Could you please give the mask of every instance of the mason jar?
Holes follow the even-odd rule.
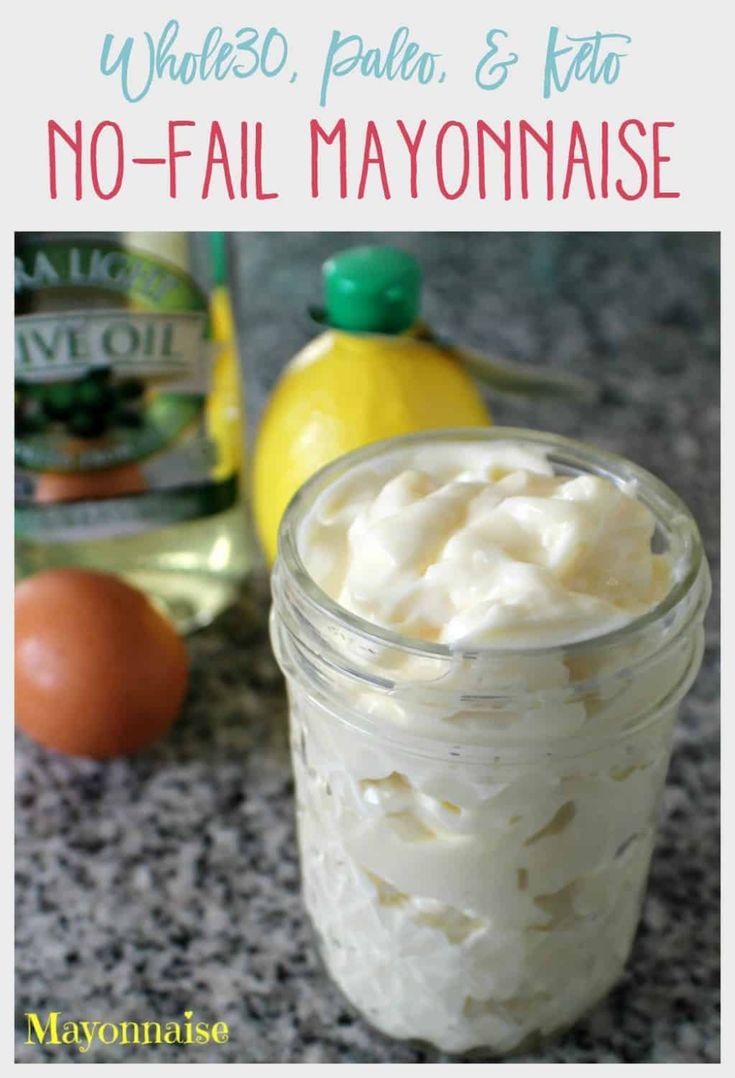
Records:
[[[288,687],[303,893],[329,973],[357,1009],[377,1028],[392,1037],[422,1040],[453,1054],[480,1048],[502,1055],[569,1026],[609,991],[624,969],[639,918],[678,705],[698,672],[703,652],[703,617],[710,595],[709,575],[695,521],[676,495],[652,475],[620,457],[553,435],[496,428],[426,434],[380,443],[341,458],[308,481],[292,502],[281,525],[279,554],[273,573],[272,641]],[[300,532],[317,499],[348,470],[389,453],[399,444],[474,443],[507,439],[542,448],[557,474],[602,476],[633,492],[654,517],[653,551],[669,555],[672,585],[658,606],[614,631],[567,645],[512,649],[484,646],[457,648],[412,640],[351,615],[323,592],[308,574],[300,549]]]

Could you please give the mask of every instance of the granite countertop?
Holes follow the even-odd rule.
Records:
[[[319,967],[300,901],[282,681],[266,641],[267,582],[256,574],[237,607],[191,639],[193,675],[187,710],[169,737],[138,758],[101,764],[57,757],[19,737],[17,748],[17,1060],[25,1062],[436,1062],[446,1058],[387,1040],[363,1024]],[[392,238],[421,255],[427,277],[425,315],[438,330],[501,355],[604,378],[609,402],[597,410],[497,398],[491,403],[497,422],[538,427],[572,435],[624,453],[655,472],[683,496],[699,520],[713,573],[715,596],[708,618],[704,668],[682,709],[642,923],[623,982],[579,1027],[537,1053],[514,1061],[579,1062],[714,1062],[719,1059],[718,546],[719,518],[718,399],[718,238],[711,234],[408,235]],[[301,234],[237,235],[238,317],[246,363],[249,414],[254,418],[283,363],[314,331],[302,309],[318,298],[318,266],[325,253],[364,237]],[[24,1012],[60,1010],[65,1018],[177,1020],[189,1008],[202,1020],[228,1022],[231,1040],[222,1046],[95,1047],[82,1057],[75,1048],[25,1046]]]

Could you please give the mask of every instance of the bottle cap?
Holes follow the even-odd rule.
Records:
[[[420,308],[421,272],[418,261],[407,252],[387,246],[376,245],[351,248],[336,254],[324,263],[323,274],[325,308],[323,320],[334,328],[355,332],[397,334],[409,328],[416,322]]]

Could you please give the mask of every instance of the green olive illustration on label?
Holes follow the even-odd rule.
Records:
[[[102,468],[144,458],[168,446],[201,417],[204,400],[203,396],[170,392],[151,391],[140,378],[114,378],[110,369],[98,369],[72,382],[16,383],[15,413],[16,417],[16,461],[28,469],[68,471]]]

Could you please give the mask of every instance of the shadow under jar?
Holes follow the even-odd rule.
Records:
[[[703,651],[702,621],[711,589],[697,527],[682,502],[655,477],[619,457],[556,436],[496,428],[486,431],[450,431],[381,443],[339,459],[304,486],[284,517],[273,581],[272,640],[287,681],[304,897],[330,974],[369,1022],[392,1037],[420,1039],[454,1054],[480,1048],[500,1055],[569,1026],[610,990],[625,966],[640,913],[678,704],[697,674]],[[318,498],[348,470],[391,451],[398,444],[475,443],[500,438],[543,449],[558,475],[600,475],[620,485],[629,484],[656,520],[653,549],[669,556],[672,586],[657,607],[612,632],[566,645],[525,649],[456,648],[410,640],[352,615],[327,596],[309,576],[299,549],[300,530]]]

